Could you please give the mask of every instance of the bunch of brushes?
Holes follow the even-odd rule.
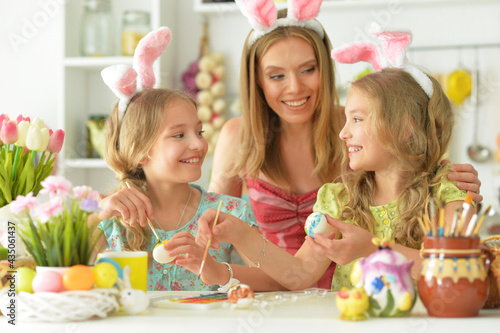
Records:
[[[472,215],[470,214],[474,208],[472,204],[472,195],[468,193],[463,204],[456,207],[451,224],[445,223],[445,214],[444,203],[441,203],[438,208],[436,203],[432,197],[430,198],[429,209],[429,215],[425,211],[423,214],[423,218],[418,218],[421,227],[425,235],[435,237],[477,237],[486,217],[490,214],[491,209],[491,205],[486,208],[482,214],[480,212],[481,208],[481,204],[477,204],[477,208]]]

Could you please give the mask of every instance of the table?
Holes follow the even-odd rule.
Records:
[[[249,333],[256,332],[299,332],[303,333],[330,332],[347,332],[351,333],[362,332],[394,332],[437,333],[458,332],[497,331],[500,326],[500,309],[488,310],[481,310],[480,316],[472,318],[438,318],[428,317],[422,304],[418,301],[410,317],[398,318],[373,318],[360,322],[351,322],[338,319],[340,313],[335,305],[336,293],[328,292],[322,296],[317,294],[310,295],[291,293],[262,293],[258,306],[254,305],[249,309],[241,310],[222,305],[218,308],[202,310],[150,308],[143,314],[132,316],[113,314],[107,318],[81,322],[57,323],[23,322],[18,319],[17,326],[8,325],[5,317],[0,317],[0,333],[88,333],[111,332],[115,333],[194,332],[208,333],[213,332]],[[151,292],[147,294],[154,300],[163,297],[200,295],[200,292]],[[270,296],[281,296],[286,301],[269,301]]]

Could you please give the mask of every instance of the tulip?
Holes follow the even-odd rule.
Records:
[[[32,124],[29,128],[28,131],[26,138],[26,146],[29,150],[34,151],[36,151],[41,147],[42,143],[42,136],[41,129],[37,127],[38,126]]]
[[[32,125],[38,127],[36,128],[41,129],[45,127],[43,120],[37,117],[35,117],[33,121],[31,123]]]
[[[5,144],[11,144],[16,142],[18,138],[18,132],[17,125],[16,121],[8,120],[4,120],[1,126],[0,133],[0,140]]]
[[[30,127],[30,122],[26,121],[20,121],[22,122],[18,123],[18,138],[16,143],[15,144],[20,147],[25,147],[26,145],[26,139],[29,127]]]
[[[47,148],[47,152],[48,151],[55,154],[59,153],[62,147],[64,141],[65,133],[63,130],[59,129],[60,130],[57,130],[50,136],[49,141]]]
[[[8,120],[6,121],[10,120],[9,116],[6,114],[0,114],[0,127],[5,119],[6,120]]]
[[[30,117],[24,117],[21,115],[20,114],[17,118],[17,123],[20,123],[22,121],[26,121],[30,122],[30,120],[31,122]]]
[[[44,152],[47,148],[49,141],[50,136],[48,128],[42,128],[40,132],[41,132],[41,139],[42,137],[41,145],[37,150],[37,152]]]

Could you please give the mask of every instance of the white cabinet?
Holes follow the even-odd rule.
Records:
[[[64,27],[62,36],[64,48],[62,77],[59,104],[59,122],[66,132],[66,136],[63,150],[59,156],[59,164],[60,172],[76,185],[84,184],[89,185],[102,193],[110,191],[116,184],[113,172],[108,169],[104,160],[97,158],[87,158],[87,133],[86,124],[91,115],[109,115],[117,99],[103,82],[100,75],[101,69],[114,64],[132,64],[132,57],[120,56],[120,42],[121,22],[124,11],[133,9],[146,11],[150,13],[152,30],[173,21],[176,10],[176,1],[146,0],[112,0],[112,13],[114,20],[115,52],[116,56],[106,57],[82,57],[79,52],[80,32],[84,0],[64,1]],[[157,79],[157,86],[162,87],[170,86],[169,78],[163,75],[168,72],[172,62],[166,51],[154,65],[154,69]]]

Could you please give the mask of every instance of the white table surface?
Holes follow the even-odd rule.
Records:
[[[328,292],[325,296],[300,296],[296,300],[259,302],[259,306],[255,305],[245,310],[235,309],[222,305],[218,308],[201,310],[185,309],[149,308],[143,314],[132,316],[113,314],[106,318],[79,322],[59,323],[25,322],[18,318],[16,326],[9,325],[5,317],[0,317],[0,333],[22,332],[31,333],[89,333],[108,332],[117,333],[196,332],[229,332],[233,333],[268,332],[299,332],[303,333],[330,332],[347,332],[351,333],[362,332],[414,332],[419,333],[428,332],[445,333],[466,332],[470,333],[481,332],[497,332],[500,327],[500,309],[490,310],[481,310],[479,317],[469,318],[438,318],[428,317],[425,308],[418,301],[410,317],[396,318],[369,318],[365,321],[351,322],[338,319],[340,313],[335,305],[335,293]],[[153,297],[173,295],[198,296],[201,292],[152,292],[147,294]]]

